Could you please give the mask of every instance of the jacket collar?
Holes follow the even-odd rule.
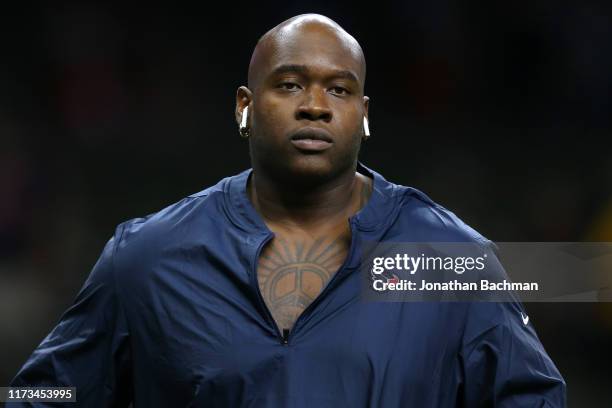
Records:
[[[398,186],[388,181],[380,174],[358,162],[357,171],[373,179],[373,191],[366,205],[356,214],[351,218],[360,230],[367,231],[374,231],[384,227],[394,220],[399,207],[396,203],[398,194]],[[247,182],[252,173],[253,169],[251,168],[229,178],[225,186],[226,208],[231,221],[238,227],[248,233],[266,235],[270,233],[262,218],[250,201],[247,194]]]

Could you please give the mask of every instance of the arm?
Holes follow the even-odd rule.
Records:
[[[76,387],[77,405],[90,407],[127,406],[131,400],[131,363],[128,326],[124,312],[116,290],[113,263],[113,257],[120,234],[116,233],[108,242],[72,305],[61,316],[60,321],[34,351],[11,382],[11,387],[70,386]],[[22,406],[21,402],[6,405],[12,407]]]
[[[471,305],[460,358],[463,366],[463,402],[465,407],[507,407],[560,408],[566,406],[566,383],[541,344],[529,320],[525,325],[527,315],[519,301],[495,303],[475,303]]]

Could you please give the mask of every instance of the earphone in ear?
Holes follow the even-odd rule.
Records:
[[[369,138],[370,136],[370,134],[368,122],[367,118],[364,115],[363,119],[363,123],[364,133],[365,138]]]
[[[239,131],[240,135],[244,138],[248,138],[250,133],[248,127],[247,128],[248,109],[248,105],[243,109]]]

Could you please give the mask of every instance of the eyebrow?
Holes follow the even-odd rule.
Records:
[[[309,73],[309,69],[306,65],[292,64],[284,64],[277,67],[273,70],[272,75],[278,75],[291,72],[305,74]],[[334,70],[330,76],[337,78],[343,78],[351,80],[357,83],[359,82],[355,74],[348,70]]]

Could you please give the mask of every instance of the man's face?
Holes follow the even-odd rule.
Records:
[[[254,168],[261,168],[277,177],[306,182],[310,180],[314,182],[332,178],[352,168],[356,162],[363,130],[363,118],[367,113],[367,97],[363,96],[364,68],[358,54],[339,38],[327,30],[316,27],[274,41],[260,64],[249,110],[251,131],[250,146],[251,156]]]

